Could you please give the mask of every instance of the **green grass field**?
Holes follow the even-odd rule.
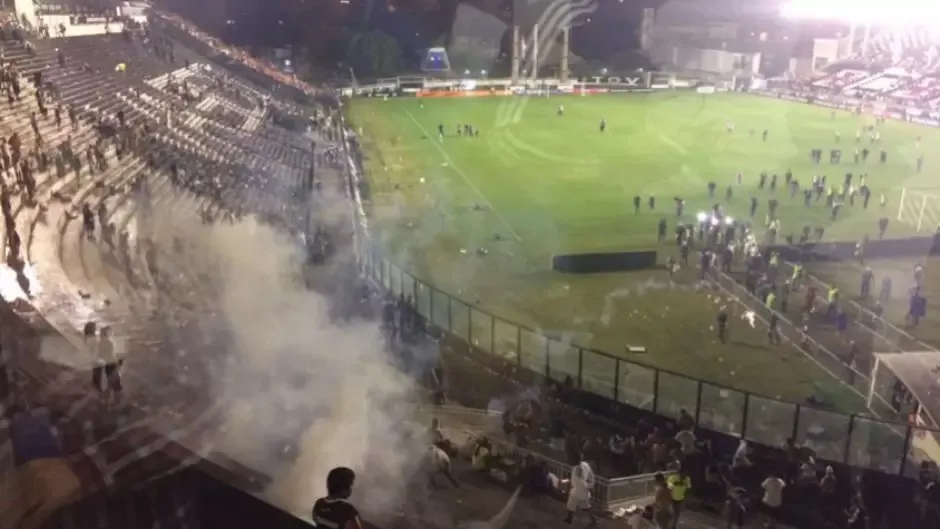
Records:
[[[843,113],[830,120],[830,110],[755,96],[732,94],[701,95],[671,92],[587,97],[426,99],[360,99],[350,104],[350,121],[361,131],[370,190],[369,211],[373,233],[402,268],[470,304],[531,328],[571,332],[576,342],[639,362],[771,397],[800,401],[813,394],[839,394],[840,386],[805,357],[787,347],[770,347],[763,331],[734,320],[731,345],[719,344],[712,328],[718,306],[730,301],[697,284],[694,270],[680,271],[673,283],[663,270],[611,274],[567,275],[551,271],[551,256],[561,253],[657,248],[662,260],[676,250],[672,237],[676,221],[672,196],[686,199],[685,222],[724,198],[725,187],[734,185],[734,198],[725,206],[732,216],[745,217],[750,196],[761,199],[756,222],[762,224],[770,191],[756,188],[759,172],[779,173],[781,233],[797,235],[804,224],[827,227],[826,239],[854,239],[875,229],[878,216],[896,217],[900,187],[926,185],[933,152],[940,152],[940,135],[923,127],[889,121],[882,129],[881,146],[889,152],[887,164],[879,164],[873,155],[863,167],[852,164],[855,133],[872,119]],[[839,184],[845,171],[866,172],[875,197],[868,210],[845,207],[838,221],[831,222],[823,200],[806,209],[799,195],[791,200],[782,183],[788,168],[805,185],[817,171]],[[812,164],[808,152],[815,147],[827,150],[842,145],[843,165]],[[656,224],[663,216],[670,222],[667,243],[656,246]],[[917,137],[927,158],[925,174],[915,173]],[[464,123],[480,129],[478,138],[458,137],[453,131]],[[647,354],[627,356],[626,345],[646,345]],[[632,204],[634,194],[644,197],[644,209],[635,216]],[[718,184],[717,200],[707,198],[706,182]],[[646,209],[646,198],[654,193],[658,200],[656,212]],[[839,401],[854,410],[859,402],[840,394]],[[895,220],[888,234],[908,234]],[[879,211],[878,194],[889,197],[885,212]],[[436,130],[443,123],[447,136],[440,142]],[[609,124],[606,133],[597,129],[602,117]],[[726,133],[726,120],[735,123],[735,133]],[[735,184],[737,172],[745,174],[742,185]],[[765,127],[770,135],[765,143],[759,135]],[[557,116],[557,105],[565,105],[564,116]]]

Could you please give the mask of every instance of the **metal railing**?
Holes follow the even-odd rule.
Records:
[[[911,464],[925,457],[917,447],[917,438],[940,438],[940,430],[919,428],[903,423],[838,412],[785,401],[723,386],[621,358],[615,355],[555,339],[537,330],[513,323],[447,293],[423,281],[383,258],[381,250],[366,239],[362,239],[360,251],[363,274],[392,294],[413,297],[416,312],[431,325],[467,342],[476,349],[558,382],[570,377],[576,388],[607,399],[678,420],[680,410],[687,410],[694,418],[698,427],[773,447],[781,447],[788,438],[813,449],[820,458],[894,474],[910,472]],[[846,370],[842,362],[829,368]],[[726,288],[742,289],[737,283]]]
[[[938,351],[937,348],[924,343],[872,311],[853,300],[849,300],[842,298],[839,303],[840,307],[856,321],[862,324],[872,334],[874,350],[879,353],[899,353],[917,351]],[[826,292],[833,286],[808,273],[804,269],[803,278],[807,285],[815,286],[822,293]],[[790,262],[781,260],[780,265],[781,273],[788,277],[792,275],[795,264]],[[819,298],[818,303],[824,303],[823,298]]]
[[[424,408],[428,415],[439,419],[443,430],[456,430],[470,435],[472,439],[485,434],[496,454],[519,459],[523,456],[543,463],[552,474],[563,480],[570,479],[571,465],[535,451],[520,447],[511,441],[503,437],[499,427],[502,421],[502,413],[451,406]],[[640,499],[652,496],[655,490],[655,473],[649,473],[630,476],[607,478],[599,475],[595,475],[595,484],[592,490],[592,502],[597,507],[607,511],[611,511]],[[670,471],[663,474],[669,475]]]
[[[862,372],[850,366],[837,355],[814,339],[803,329],[796,325],[784,314],[769,307],[732,277],[718,270],[712,270],[710,277],[721,289],[753,311],[756,318],[766,325],[774,314],[778,317],[778,333],[782,340],[789,342],[820,368],[856,394],[861,399],[866,399],[870,386],[871,374]],[[893,412],[885,401],[883,408],[876,410],[878,416],[893,416]]]

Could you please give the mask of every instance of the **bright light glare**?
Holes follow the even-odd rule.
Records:
[[[940,3],[936,0],[894,0],[887,2],[880,0],[792,0],[781,6],[781,15],[787,18],[853,22],[855,23],[894,26],[914,25],[940,28]]]

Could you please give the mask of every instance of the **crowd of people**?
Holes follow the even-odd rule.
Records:
[[[782,524],[803,528],[892,527],[902,522],[907,527],[934,527],[940,514],[936,471],[927,463],[920,466],[916,485],[886,482],[876,471],[856,471],[822,461],[812,449],[789,439],[780,447],[763,447],[740,440],[736,446],[697,427],[695,418],[684,410],[676,420],[603,410],[585,417],[584,409],[597,409],[588,395],[572,387],[571,382],[551,383],[537,391],[520,385],[514,365],[493,363],[464,367],[461,363],[479,361],[461,358],[464,352],[452,352],[445,357],[447,368],[436,367],[425,377],[429,388],[439,402],[456,402],[479,406],[471,396],[482,391],[516,396],[507,400],[502,430],[472,439],[466,447],[459,447],[442,432],[438,423],[431,425],[431,441],[449,456],[467,458],[472,469],[500,485],[523,486],[523,496],[544,495],[568,501],[574,474],[587,465],[593,475],[608,477],[655,473],[656,486],[654,500],[648,507],[623,514],[632,526],[673,528],[687,508],[724,519],[729,527]],[[382,323],[390,341],[420,344],[428,332],[428,323],[417,313],[410,298],[384,298]],[[615,424],[608,421],[611,415],[624,418]],[[570,505],[580,506],[580,495]]]
[[[504,397],[502,434],[509,444],[485,437],[475,439],[466,455],[474,472],[506,475],[505,455],[519,459],[512,480],[528,493],[567,496],[568,522],[590,506],[590,493],[598,477],[657,472],[654,502],[628,519],[633,527],[675,527],[687,509],[710,511],[725,517],[729,526],[740,526],[754,517],[806,527],[937,527],[940,488],[930,468],[922,468],[918,488],[891,490],[872,472],[857,477],[819,461],[813,451],[792,441],[769,450],[742,442],[732,450],[695,426],[695,418],[684,411],[675,422],[649,417],[611,421],[596,411],[586,415],[582,410],[595,408],[570,380],[542,387],[536,396]],[[216,210],[236,216],[250,214],[222,193],[225,185],[250,178],[238,168],[182,155],[160,136],[157,124],[131,123],[122,116],[90,115],[96,138],[84,153],[74,151],[67,141],[55,147],[51,160],[43,149],[42,128],[82,128],[74,109],[42,89],[41,78],[32,95],[40,111],[27,116],[35,149],[24,152],[24,137],[12,136],[0,150],[4,165],[4,194],[0,196],[6,222],[8,261],[22,262],[22,240],[13,217],[12,197],[36,203],[34,171],[55,170],[59,179],[69,170],[91,178],[108,170],[109,159],[139,156],[151,171],[168,168],[173,185],[214,202]],[[345,312],[379,316],[391,348],[405,365],[411,362],[413,349],[428,342],[430,328],[409,297],[391,298],[374,287],[353,277],[344,280]],[[461,373],[438,365],[421,374],[437,404],[451,400],[476,406],[481,396],[490,401],[494,395],[520,395],[518,370],[513,366],[488,364]],[[170,471],[186,456],[165,456],[162,467],[151,462],[125,471],[128,450],[158,443],[152,432],[143,429],[121,432],[128,442],[109,441],[104,460],[114,467],[101,475],[99,461],[77,459],[74,483],[96,490],[148,479],[148,473]],[[326,478],[329,495],[313,507],[314,518],[326,526],[359,529],[357,510],[347,502],[356,475],[349,469],[337,469]],[[89,325],[85,328],[89,347],[97,351],[101,362],[92,373],[92,386],[106,395],[105,400],[116,403],[121,393],[120,360],[115,357],[107,325]],[[428,453],[434,469],[455,485],[460,485],[449,460],[462,456],[435,425]],[[85,235],[114,241],[106,213],[85,203],[78,206]],[[10,358],[25,356],[22,351],[10,353],[10,326],[4,325],[4,345],[0,350],[0,399],[8,397],[17,389],[10,385]],[[318,90],[236,50],[227,53],[276,80],[314,94]],[[76,490],[66,487],[29,514],[36,522],[65,503]],[[190,88],[182,83],[168,83],[163,92],[183,107],[192,104]],[[571,468],[569,477],[554,476],[538,452],[554,454]],[[21,98],[16,64],[10,64],[3,84],[14,102]],[[329,257],[330,233],[318,232],[314,239],[320,262]],[[179,18],[167,17],[194,37],[223,46]],[[479,362],[471,353],[452,350],[449,365]],[[146,201],[147,177],[136,180],[134,194]],[[71,423],[62,430],[68,438],[81,438],[84,434]],[[323,163],[340,164],[339,154],[334,150],[320,158]],[[27,411],[15,407],[11,414],[15,419]],[[11,340],[25,348],[31,338]],[[914,490],[917,499],[903,497]]]
[[[176,373],[165,373],[166,359],[147,368],[169,385],[148,395],[139,391],[124,397],[123,352],[115,345],[111,325],[94,316],[84,325],[82,347],[94,357],[93,367],[71,369],[39,360],[40,337],[27,314],[37,278],[27,270],[35,223],[23,221],[25,212],[42,224],[53,201],[65,207],[60,230],[76,219],[82,237],[123,264],[130,277],[142,266],[159,281],[158,249],[145,233],[134,240],[124,224],[114,222],[107,198],[126,194],[138,202],[142,212],[155,209],[150,195],[153,175],[163,172],[177,189],[202,198],[209,206],[202,211],[204,223],[257,214],[285,229],[302,232],[297,216],[278,205],[285,218],[274,218],[270,210],[254,211],[246,196],[264,194],[263,184],[234,159],[211,159],[186,149],[170,134],[173,123],[163,118],[168,109],[191,110],[195,102],[185,81],[155,88],[143,81],[148,72],[173,70],[185,65],[183,57],[174,57],[173,44],[141,28],[127,29],[122,35],[104,36],[86,53],[120,57],[114,74],[81,63],[65,40],[56,50],[14,20],[3,28],[4,50],[0,88],[9,100],[2,119],[0,206],[4,215],[6,264],[16,272],[25,296],[4,300],[0,341],[0,411],[8,422],[0,421],[0,444],[5,451],[8,432],[18,467],[0,466],[5,479],[12,470],[20,481],[11,495],[3,494],[0,517],[35,528],[47,523],[78,526],[127,527],[130,521],[120,509],[61,509],[76,499],[102,493],[102,506],[114,501],[113,496],[149,495],[160,504],[136,510],[133,524],[181,526],[198,520],[189,479],[177,476],[199,458],[179,444],[183,439],[169,440],[146,424],[162,419],[176,421],[191,422],[188,412],[198,407],[199,397],[175,383]],[[317,165],[337,163],[336,154],[315,156],[309,141],[295,134],[307,157],[279,161],[296,179],[297,193],[319,189],[313,172]],[[224,75],[200,69],[200,77],[224,95],[248,90]],[[100,93],[81,107],[71,104],[82,84],[113,93]],[[195,438],[218,423],[206,414],[185,435]],[[115,179],[115,170],[128,165],[128,160],[139,161],[144,170]],[[27,480],[48,480],[54,476],[62,486],[43,489],[28,486]],[[171,334],[184,340],[192,330],[190,322],[178,321]],[[200,361],[186,367],[188,374],[199,378]],[[330,234],[317,232],[322,251]],[[280,114],[289,116],[292,106],[278,106]],[[262,133],[276,136],[289,133],[265,129]],[[109,78],[111,84],[91,82],[100,77]],[[166,287],[176,274],[163,274]],[[266,105],[264,101],[250,99],[250,105]],[[145,263],[136,263],[138,250]],[[198,343],[195,335],[186,343]]]

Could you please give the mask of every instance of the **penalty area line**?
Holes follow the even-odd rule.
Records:
[[[683,147],[677,143],[671,138],[663,134],[659,134],[659,139],[664,143],[675,150],[679,153],[683,155],[687,155],[687,150]]]
[[[404,111],[407,116],[429,141],[434,145],[450,168],[460,177],[494,214],[517,241],[522,241],[521,237],[512,227],[467,175],[464,171],[457,166],[443,147],[434,139],[409,110],[405,109]]]

